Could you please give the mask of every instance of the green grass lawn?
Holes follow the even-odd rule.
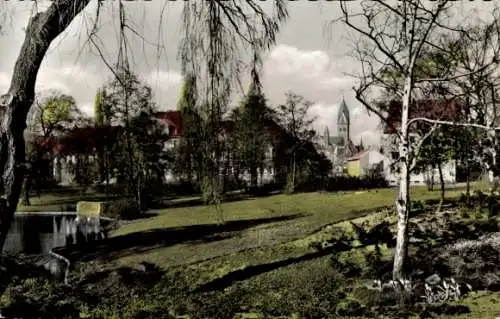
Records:
[[[211,238],[201,237],[168,244],[149,243],[149,247],[130,247],[106,256],[107,261],[111,260],[121,266],[134,267],[141,262],[146,261],[165,269],[175,266],[183,267],[190,264],[189,269],[206,279],[216,277],[234,270],[265,263],[270,263],[289,258],[295,258],[311,252],[310,242],[321,236],[320,230],[326,225],[367,215],[366,210],[393,205],[396,194],[394,189],[380,189],[371,191],[344,193],[304,193],[291,195],[278,195],[221,204],[225,222],[229,225],[227,229],[216,229],[217,214],[213,206],[200,206],[157,210],[158,216],[129,223],[118,228],[112,235],[127,240],[157,232],[163,237],[176,236],[170,229],[188,230],[197,225],[216,227],[212,231],[220,237]],[[416,200],[435,199],[439,198],[439,191],[428,192],[426,187],[412,187],[412,198]],[[447,197],[458,196],[463,189],[447,190]],[[237,223],[249,224],[234,230],[231,225]]]
[[[492,319],[500,317],[500,292],[491,292],[483,291],[481,292],[475,292],[470,294],[462,300],[455,304],[459,304],[468,306],[471,312],[467,314],[451,317],[447,317],[445,318],[468,319]]]
[[[366,191],[339,193],[328,193],[324,192],[302,193],[291,195],[278,195],[221,204],[224,220],[228,221],[265,218],[303,213],[309,215],[299,221],[301,232],[312,231],[319,227],[329,223],[334,223],[340,220],[356,218],[365,213],[359,211],[392,205],[396,197],[396,190],[391,188]],[[197,206],[191,207],[156,210],[159,216],[134,222],[123,226],[115,232],[115,236],[135,232],[163,228],[215,223],[217,219],[216,209],[212,206]],[[412,200],[439,199],[439,190],[429,191],[423,186],[416,186],[411,189]],[[465,189],[461,187],[446,191],[446,198],[458,196]],[[483,184],[474,185],[475,189],[484,188]]]

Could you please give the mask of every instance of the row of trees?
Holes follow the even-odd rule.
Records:
[[[232,178],[237,185],[245,185],[241,179],[244,174],[248,174],[250,178],[250,187],[254,188],[258,186],[259,174],[261,178],[265,169],[274,170],[277,180],[286,182],[287,190],[293,192],[298,179],[321,175],[326,176],[331,170],[331,162],[317,151],[313,144],[314,131],[309,128],[313,121],[309,116],[308,111],[312,103],[300,96],[291,92],[287,93],[285,103],[275,108],[270,107],[264,95],[258,79],[254,79],[239,106],[227,112],[223,125],[222,138],[217,141],[221,148],[221,161],[218,169],[224,178],[220,192],[225,192],[228,178]],[[192,92],[197,91],[191,77],[186,77],[178,107],[183,119],[184,137],[175,150],[174,175],[184,177],[185,181],[191,181],[196,180],[201,186],[203,179],[203,150],[199,146],[204,143],[208,143],[203,135],[203,119],[202,112],[203,108],[195,99]]]
[[[165,143],[169,137],[166,129],[155,117],[157,108],[152,99],[151,89],[129,71],[121,70],[117,77],[104,85],[95,96],[94,121],[80,114],[73,98],[58,92],[46,92],[35,101],[28,122],[31,137],[28,144],[30,167],[25,179],[24,202],[29,206],[29,194],[35,177],[37,189],[52,178],[53,147],[61,143],[65,148],[59,150],[63,156],[72,155],[77,160],[66,163],[76,182],[85,187],[95,182],[103,183],[105,193],[109,194],[109,186],[111,177],[120,185],[124,185],[127,193],[135,198],[142,207],[146,207],[151,198],[145,198],[145,194],[154,195],[156,191],[168,190],[164,185],[165,170],[171,169],[174,176],[202,191],[209,202],[211,196],[219,196],[231,187],[249,186],[255,190],[265,170],[274,170],[278,180],[292,193],[297,183],[304,182],[309,178],[328,175],[331,168],[331,162],[317,151],[313,143],[314,132],[310,127],[313,121],[307,113],[312,103],[293,93],[287,93],[285,103],[276,108],[269,107],[259,82],[254,80],[239,106],[229,111],[223,123],[222,138],[217,140],[220,145],[222,158],[217,167],[222,177],[220,189],[212,189],[207,185],[206,162],[206,150],[201,146],[210,142],[203,133],[203,126],[209,125],[203,117],[203,104],[198,104],[195,96],[196,88],[192,77],[186,77],[178,105],[182,120],[183,135],[173,149],[165,149]],[[245,173],[251,177],[249,185],[241,179]],[[89,155],[96,160],[89,160]]]

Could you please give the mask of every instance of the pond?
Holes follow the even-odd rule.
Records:
[[[101,238],[105,238],[103,230],[109,221],[94,218],[88,219],[84,217],[78,217],[73,213],[57,213],[51,214],[47,213],[27,214],[16,214],[6,240],[4,251],[12,254],[21,253],[29,255],[47,254],[52,248],[63,246],[74,243],[79,243]]]

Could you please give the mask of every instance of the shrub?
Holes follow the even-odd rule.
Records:
[[[182,196],[191,195],[196,194],[200,192],[200,187],[194,183],[185,181],[181,181],[181,182],[168,183],[165,188],[166,188],[168,193],[173,195]]]
[[[348,176],[340,176],[336,177],[332,177],[325,181],[324,186],[324,190],[329,191],[350,190],[379,188],[388,187],[388,183],[383,177],[375,176],[356,177]]]
[[[255,196],[265,196],[270,195],[273,191],[277,191],[282,190],[285,186],[284,184],[280,183],[272,182],[268,182],[256,187],[250,187],[249,189],[249,193]]]
[[[136,200],[134,199],[120,199],[110,203],[106,212],[106,216],[113,218],[117,218],[126,220],[131,219],[139,218],[141,215],[141,210]]]

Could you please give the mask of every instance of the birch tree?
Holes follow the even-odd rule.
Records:
[[[280,0],[273,3],[273,12],[269,14],[258,4],[250,1],[237,0],[229,2],[221,1],[186,2],[183,28],[182,61],[186,69],[194,69],[198,78],[204,80],[212,107],[210,113],[214,123],[218,123],[219,107],[227,101],[238,74],[233,67],[242,65],[244,49],[250,49],[253,57],[254,65],[258,65],[261,53],[274,43],[280,25],[288,17],[284,1]],[[87,0],[56,0],[49,3],[44,11],[38,11],[34,2],[35,9],[30,17],[25,30],[25,37],[13,70],[13,74],[8,91],[0,97],[0,176],[0,248],[2,248],[19,200],[25,168],[25,148],[23,132],[26,126],[26,117],[33,102],[36,79],[42,62],[52,42],[63,32],[91,1]],[[107,5],[119,5],[120,44],[119,61],[126,55],[127,37],[141,35],[136,29],[137,24],[126,15],[124,1],[113,2],[97,1],[96,21],[89,31],[88,43],[95,47],[110,70],[114,71],[113,65],[104,57],[102,43],[98,38],[99,14],[101,7]],[[85,26],[86,18],[78,22]],[[160,19],[165,20],[162,9]],[[7,32],[6,28],[1,28],[1,32]],[[105,24],[109,29],[113,25]]]
[[[410,112],[415,100],[417,87],[452,81],[457,78],[465,77],[469,74],[481,71],[490,72],[495,61],[494,57],[480,65],[479,69],[468,71],[461,68],[454,68],[453,73],[441,78],[428,77],[419,68],[426,51],[435,50],[445,52],[441,45],[444,37],[457,37],[466,33],[463,21],[451,21],[458,16],[453,15],[452,1],[439,1],[435,2],[414,0],[404,0],[391,3],[379,0],[351,4],[345,1],[339,2],[342,14],[340,20],[358,35],[355,46],[355,57],[361,64],[358,76],[359,84],[355,89],[356,98],[372,113],[376,114],[382,121],[386,119],[385,109],[377,107],[371,100],[374,95],[383,91],[388,92],[399,100],[401,107],[400,120],[397,127],[392,127],[397,136],[399,176],[399,188],[395,205],[398,217],[397,228],[397,242],[394,255],[393,280],[404,280],[404,266],[408,251],[408,224],[410,209],[409,176],[418,156],[420,146],[433,131],[432,129],[423,137],[410,141],[410,131],[412,124],[422,121],[433,124],[432,128],[440,124],[455,124],[450,122],[418,117],[410,119]],[[385,124],[393,126],[393,122]]]

